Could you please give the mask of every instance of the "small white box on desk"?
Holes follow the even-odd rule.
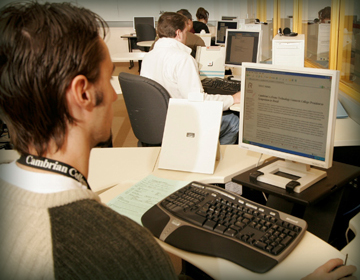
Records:
[[[165,125],[163,138],[158,167],[164,169],[213,174],[214,172],[217,153],[223,105],[221,101],[210,101],[196,102],[185,99],[176,99],[170,98],[169,105]]]
[[[272,64],[275,65],[291,66],[298,67],[304,67],[305,43],[305,38],[304,34],[299,34],[296,36],[286,36],[277,34],[272,41]]]

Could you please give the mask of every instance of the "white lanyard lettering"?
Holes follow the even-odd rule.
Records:
[[[91,189],[86,179],[78,170],[71,166],[65,163],[42,157],[40,157],[28,154],[24,154],[16,161],[19,163],[31,167],[61,174],[71,178],[77,181],[86,186],[91,190]]]

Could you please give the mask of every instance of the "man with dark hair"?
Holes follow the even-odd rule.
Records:
[[[197,35],[193,34],[195,32],[191,32],[193,29],[193,23],[192,16],[189,11],[185,9],[182,9],[177,11],[177,13],[179,13],[183,15],[187,18],[187,31],[188,29],[185,45],[191,48],[192,49],[191,54],[194,58],[196,55],[196,51],[198,46],[203,47],[207,46],[205,44],[205,43],[202,38]]]
[[[109,139],[112,119],[112,103],[117,97],[110,83],[113,67],[108,50],[98,31],[98,24],[105,28],[106,22],[91,11],[68,4],[46,4],[30,3],[6,6],[0,10],[0,117],[8,124],[14,146],[22,156],[18,161],[0,165],[0,279],[177,279],[170,259],[148,231],[133,221],[115,212],[100,202],[99,197],[90,190],[86,180],[88,174],[90,150],[98,143]],[[351,272],[344,267],[336,271]],[[339,265],[339,260],[327,268]]]
[[[7,5],[0,10],[0,117],[8,126],[14,147],[22,155],[18,161],[0,165],[0,211],[1,215],[0,234],[0,279],[178,279],[169,257],[154,239],[150,232],[133,221],[100,203],[99,197],[91,191],[87,181],[91,148],[109,138],[113,114],[111,105],[116,99],[116,94],[110,82],[114,67],[104,40],[99,35],[99,23],[106,36],[106,23],[100,17],[88,10],[65,3],[42,4],[34,3]]]
[[[190,55],[191,49],[185,45],[188,33],[187,28],[187,18],[179,13],[166,12],[159,18],[157,27],[158,39],[154,46],[153,50],[146,54],[142,62],[141,75],[156,81],[163,86],[169,93],[172,98],[187,99],[189,93],[204,92],[199,75],[197,63],[194,58]],[[230,112],[227,114],[223,114],[219,136],[220,144],[233,144],[237,141],[239,126],[239,120],[237,115]],[[240,91],[233,95],[221,95],[205,94],[205,100],[223,101],[223,110],[228,110],[231,105],[240,101]]]

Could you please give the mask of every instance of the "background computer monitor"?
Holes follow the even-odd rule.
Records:
[[[262,31],[260,30],[252,31],[241,29],[234,30],[232,29],[227,29],[225,49],[226,47],[225,62],[225,66],[234,67],[241,67],[243,62],[260,62],[260,53],[261,39]]]
[[[257,170],[264,174],[257,177],[258,181],[285,188],[291,180],[301,184],[295,187],[295,192],[300,192],[326,176],[326,172],[309,166],[315,166],[327,169],[332,166],[333,148],[339,80],[339,71],[326,69],[300,68],[253,63],[242,63],[241,101],[239,137],[239,147],[284,159]]]
[[[222,16],[222,18],[220,19],[225,20],[233,20],[237,19],[237,16]]]
[[[154,27],[155,29],[155,18],[153,17],[134,17],[133,24],[134,31],[136,29],[136,25],[139,24],[148,24]]]
[[[226,41],[226,34],[227,29],[237,29],[238,27],[238,22],[236,21],[223,20],[221,21],[217,21],[216,27],[217,25],[216,33],[215,44],[220,45],[224,45]]]

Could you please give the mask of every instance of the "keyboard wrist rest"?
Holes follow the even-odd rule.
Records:
[[[190,252],[203,254],[211,256],[223,258],[247,268],[252,271],[258,273],[265,273],[279,263],[277,261],[265,255],[251,249],[242,244],[233,242],[225,237],[218,235],[209,233],[203,230],[194,227],[186,226],[181,226],[170,234],[166,239],[165,242],[173,246]],[[224,248],[226,248],[227,253],[224,253]]]

